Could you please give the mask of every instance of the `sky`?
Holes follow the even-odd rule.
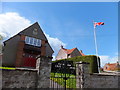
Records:
[[[54,50],[53,58],[54,56],[54,59],[59,50],[61,45],[68,49],[71,49],[76,47],[80,50],[82,50],[85,55],[96,55],[95,49],[94,34],[93,29],[94,31],[93,25],[93,21],[98,22],[104,22],[105,24],[106,25],[98,26],[96,28],[96,35],[98,50],[98,55],[100,56],[101,60],[101,66],[102,66],[106,63],[110,62],[111,63],[116,62],[118,59],[118,3],[116,2],[3,2],[1,3],[2,7],[0,15],[0,34],[3,35],[5,40],[14,35],[25,28],[34,23],[37,22],[41,25],[40,26],[47,37],[50,44]]]

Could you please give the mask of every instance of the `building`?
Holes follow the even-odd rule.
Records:
[[[64,47],[62,45],[61,48],[58,53],[56,57],[56,60],[65,59],[66,58],[70,58],[78,56],[85,56],[82,51],[81,49],[80,52],[77,48],[69,49],[62,48]]]
[[[2,53],[0,53],[0,63],[2,59]]]
[[[104,65],[103,70],[104,71],[113,71],[120,70],[120,65],[117,61],[117,63],[108,63]]]
[[[16,35],[3,42],[4,43],[3,52],[2,65],[4,66],[21,67],[30,67],[35,68],[36,64],[36,60],[38,56],[41,57],[48,57],[52,59],[52,55],[54,52],[49,43],[46,37],[38,23],[39,22],[37,22],[23,30]]]

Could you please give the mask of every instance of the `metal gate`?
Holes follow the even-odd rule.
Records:
[[[52,63],[51,75],[50,82],[50,88],[64,88],[66,90],[68,88],[76,88],[76,66],[73,62],[73,61],[66,60],[63,60],[59,61]]]

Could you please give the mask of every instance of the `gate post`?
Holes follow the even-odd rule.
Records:
[[[76,63],[76,88],[87,88],[87,85],[86,85],[88,81],[89,75],[90,77],[89,70],[89,66],[88,68],[89,64],[90,63],[84,62],[80,62],[82,61]]]
[[[39,71],[37,72],[39,76],[40,66],[40,58],[41,60],[40,56],[36,61],[36,69]]]
[[[37,60],[37,64],[36,65],[37,67],[36,68],[38,71],[36,75],[36,80],[37,78],[36,82],[37,80],[36,84],[36,87],[39,88],[49,88],[50,86],[50,78],[51,66],[51,62],[52,58],[50,57],[40,56]]]

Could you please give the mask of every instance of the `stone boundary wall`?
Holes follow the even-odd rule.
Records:
[[[2,88],[35,88],[35,87],[37,83],[36,81],[37,77],[37,71],[36,71],[30,70],[32,71],[28,70],[29,71],[23,70],[13,70],[5,71],[7,70],[2,70]]]
[[[41,61],[38,62],[40,62],[40,66],[35,69],[21,68],[17,68],[14,70],[2,70],[2,88],[49,88],[50,84],[50,80],[51,64],[51,59],[47,58],[43,57],[45,58],[41,58],[37,59]]]
[[[84,62],[78,62],[76,65],[76,79],[77,77],[76,83],[76,87],[79,88],[120,88],[119,84],[120,86],[119,78],[120,80],[120,75],[116,74],[100,73],[101,74],[97,73],[90,74],[89,71],[89,64]]]
[[[90,87],[90,88],[118,88],[119,85],[118,85],[118,75],[109,75],[109,74],[107,75],[107,74],[105,75],[105,74],[90,74],[90,77],[88,77],[89,80],[87,80],[88,82],[85,82],[85,83],[87,87]],[[120,77],[120,76],[119,77]],[[120,83],[119,84],[120,84]]]

